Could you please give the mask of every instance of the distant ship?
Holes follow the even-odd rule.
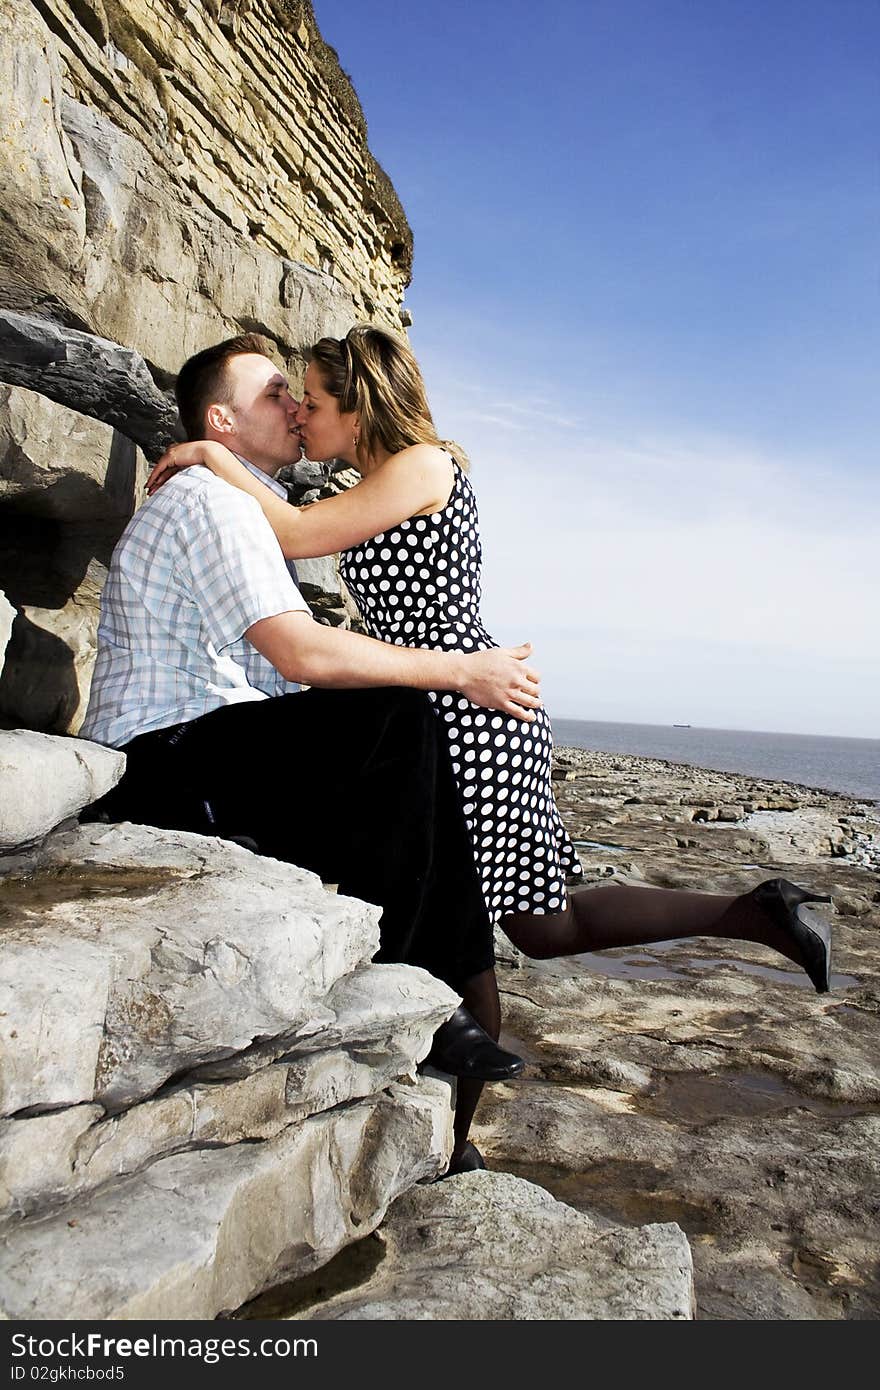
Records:
[[[671,727],[678,728],[688,728],[688,729],[692,727],[692,725],[688,723],[676,723]]]

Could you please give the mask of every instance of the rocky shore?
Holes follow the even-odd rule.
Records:
[[[880,1205],[880,1050],[876,1022],[880,1004],[880,815],[876,806],[815,789],[609,753],[559,749],[555,777],[557,799],[591,882],[622,880],[727,893],[744,889],[778,873],[833,896],[836,909],[832,992],[818,997],[802,972],[758,946],[705,940],[611,951],[561,962],[526,962],[501,938],[499,971],[507,1041],[526,1055],[530,1064],[523,1082],[487,1088],[473,1135],[491,1167],[529,1178],[576,1208],[616,1224],[675,1221],[691,1242],[698,1317],[861,1319],[880,1315],[875,1236]]]
[[[880,1050],[877,1045],[880,816],[875,806],[816,790],[620,755],[560,749],[554,776],[561,811],[580,848],[589,883],[620,881],[736,892],[779,872],[833,895],[836,908],[833,992],[817,997],[802,972],[758,946],[706,940],[609,951],[564,961],[531,963],[498,938],[506,1041],[528,1059],[525,1077],[486,1090],[473,1131],[491,1170],[432,1184],[449,1155],[451,1085],[416,1068],[455,997],[420,971],[369,964],[377,940],[376,909],[326,892],[312,876],[216,840],[133,827],[75,826],[76,809],[120,775],[119,759],[94,745],[22,731],[0,735],[0,778],[6,791],[0,876],[3,1096],[0,1142],[2,1302],[7,1317],[227,1316],[338,1319],[501,1319],[874,1318],[880,1310],[874,1236],[880,1200]]]

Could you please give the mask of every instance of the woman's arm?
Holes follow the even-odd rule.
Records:
[[[151,494],[178,470],[198,463],[208,467],[214,474],[257,499],[287,558],[296,559],[337,553],[385,531],[410,517],[438,510],[446,504],[453,484],[452,469],[448,455],[432,445],[413,445],[388,459],[355,486],[338,495],[299,508],[281,499],[249,472],[225,446],[212,440],[172,445],[155,466],[147,483]]]

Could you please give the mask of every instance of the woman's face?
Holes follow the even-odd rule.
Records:
[[[354,463],[356,459],[354,437],[357,421],[356,412],[340,413],[338,400],[325,389],[320,372],[314,363],[310,363],[306,371],[302,401],[296,417],[306,457],[317,462],[339,457]]]

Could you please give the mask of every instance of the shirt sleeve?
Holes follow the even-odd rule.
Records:
[[[220,650],[239,640],[252,624],[264,618],[291,611],[311,611],[289,574],[278,542],[256,499],[222,481],[213,479],[200,488],[185,519],[181,539],[188,570],[187,579],[210,641]]]

